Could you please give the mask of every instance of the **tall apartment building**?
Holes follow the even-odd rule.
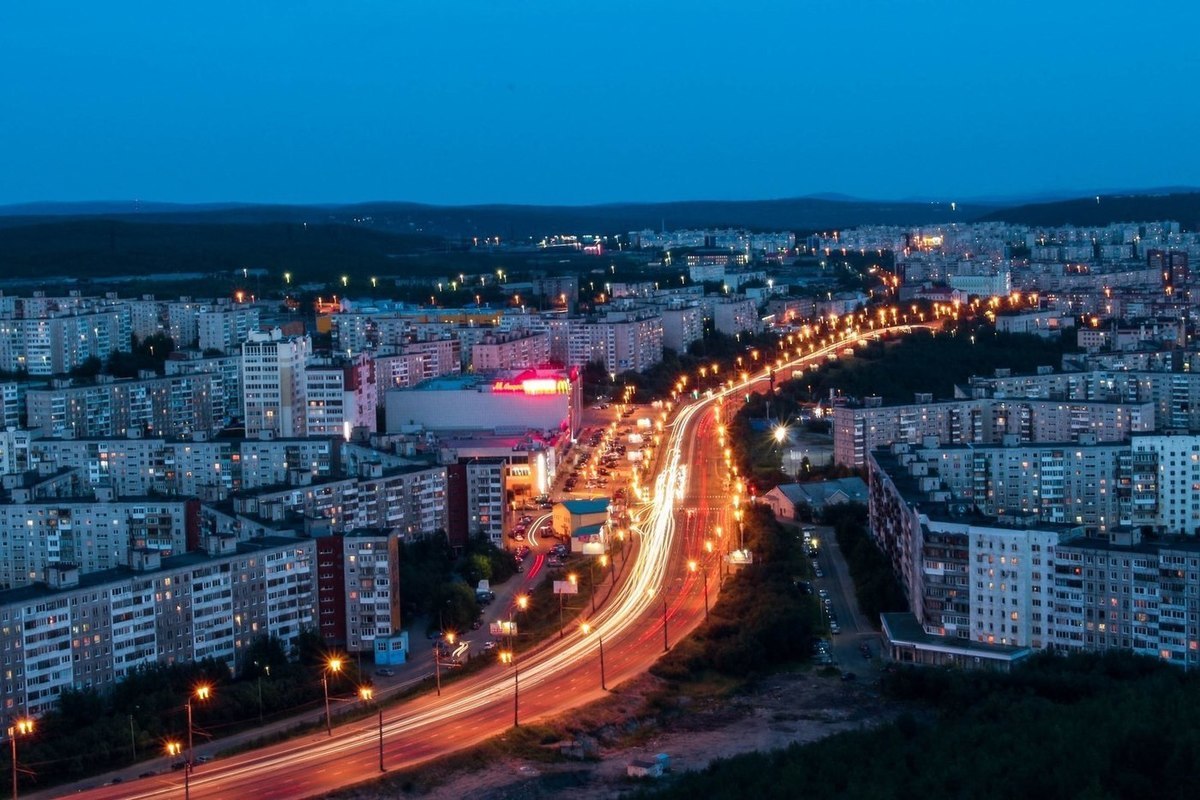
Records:
[[[305,422],[303,427],[309,436],[341,437],[347,440],[354,428],[364,428],[373,433],[376,429],[376,411],[378,399],[374,363],[366,354],[360,353],[357,357],[329,359],[309,364],[304,371]]]
[[[663,324],[663,347],[672,349],[678,353],[686,353],[691,344],[703,338],[704,326],[703,309],[698,305],[663,308],[660,312]]]
[[[466,489],[467,529],[469,537],[484,536],[495,545],[503,546],[503,522],[505,506],[505,477],[508,461],[502,458],[478,458],[464,461]]]
[[[118,380],[100,374],[93,385],[77,385],[69,379],[56,380],[46,389],[29,389],[26,394],[28,426],[49,435],[65,435],[79,437],[123,436],[131,432],[148,435],[173,436],[215,432],[223,426],[223,405],[211,374],[202,373],[194,375],[155,376],[129,380]]]
[[[918,394],[914,404],[885,406],[870,397],[863,407],[835,406],[833,418],[834,458],[837,463],[855,467],[864,465],[869,451],[898,442],[919,444],[928,436],[950,444],[999,443],[1011,435],[1019,442],[1076,442],[1081,436],[1092,435],[1099,441],[1119,441],[1133,434],[1155,430],[1154,404],[1149,402],[1069,401],[1030,399],[982,399],[933,402],[931,394]]]
[[[200,350],[174,351],[164,364],[166,376],[208,373],[212,375],[212,402],[214,406],[214,414],[219,413],[221,419],[227,421],[232,418],[242,418],[244,414],[242,386],[242,360],[240,349],[233,354],[221,356],[204,356]]]
[[[904,447],[872,453],[870,464],[871,529],[884,552],[888,554],[908,596],[914,627],[903,624],[902,615],[885,614],[884,627],[898,660],[977,666],[984,663],[1006,664],[1035,649],[1091,650],[1128,649],[1189,668],[1200,664],[1200,623],[1195,615],[1200,585],[1200,544],[1191,536],[1144,543],[1137,528],[1117,528],[1106,540],[1083,535],[1084,526],[1061,526],[977,515],[951,500],[939,499],[919,461],[910,461]]]
[[[712,317],[715,330],[730,336],[734,336],[741,333],[759,333],[763,328],[756,301],[746,298],[723,298],[712,303]]]
[[[372,652],[376,637],[390,637],[401,629],[399,561],[399,537],[395,531],[355,530],[342,536],[345,582],[346,648],[353,653]]]
[[[169,556],[184,553],[189,543],[199,541],[199,504],[193,500],[170,500],[152,497],[125,497],[117,501],[103,494],[95,500],[34,499],[19,491],[13,491],[13,502],[0,505],[0,587],[15,589],[40,579],[47,567],[57,564],[73,564],[86,573],[101,571],[129,563],[130,551],[147,548]]]
[[[116,307],[109,310],[73,312],[66,315],[25,318],[0,318],[0,370],[13,372],[24,370],[35,377],[66,373],[91,358],[106,360],[112,351],[129,352],[131,348],[130,318],[128,308]]]
[[[524,333],[502,334],[488,332],[477,342],[473,344],[470,350],[471,367],[476,371],[488,371],[533,368],[545,365],[550,359],[550,342],[549,335],[545,333]]]
[[[24,468],[52,471],[58,467],[78,470],[85,486],[95,489],[109,488],[119,497],[155,493],[173,496],[198,496],[208,500],[220,500],[232,492],[285,484],[291,476],[304,472],[316,479],[330,477],[336,469],[336,449],[329,438],[253,439],[211,439],[199,436],[189,440],[129,438],[71,439],[35,438],[25,446]]]
[[[196,318],[197,346],[200,351],[214,350],[229,354],[237,353],[251,332],[258,330],[260,313],[258,307],[248,306],[221,307],[200,311]]]
[[[183,663],[211,657],[225,662],[232,670],[240,668],[241,653],[259,637],[276,636],[288,649],[314,621],[313,565],[315,553],[313,540],[266,536],[253,542],[209,544],[209,551],[166,557],[145,549],[132,552],[127,565],[85,574],[72,565],[58,564],[46,568],[42,583],[0,592],[0,649],[10,656],[0,677],[0,705],[37,716],[52,709],[64,690],[84,688],[107,689],[134,669],[159,663]]]
[[[972,377],[967,390],[974,398],[1027,398],[1118,401],[1128,403],[1154,403],[1156,426],[1163,430],[1186,431],[1200,431],[1200,372],[1165,369],[1140,369],[1136,360],[1133,365],[1118,369],[1095,369],[1079,372],[1044,372],[1034,375],[1002,375],[994,377]],[[1191,365],[1179,363],[1180,369]]]
[[[246,436],[258,436],[260,432],[283,437],[306,436],[304,365],[311,352],[311,341],[308,336],[285,337],[277,327],[269,333],[251,332],[242,347],[242,385]]]
[[[570,320],[567,360],[568,366],[578,367],[594,361],[600,361],[610,373],[618,374],[628,371],[642,371],[662,361],[663,335],[663,319],[656,313],[615,312],[596,320]]]
[[[233,498],[233,511],[249,518],[259,518],[270,524],[288,524],[291,519],[319,521],[335,534],[364,529],[391,530],[407,538],[417,538],[446,530],[446,468],[441,466],[418,466],[385,468],[381,465],[364,465],[359,476],[313,479],[308,473],[294,474],[289,485],[246,491]]]

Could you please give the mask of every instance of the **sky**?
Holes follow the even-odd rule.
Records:
[[[926,0],[658,1],[415,0],[315,2],[38,2],[0,2],[0,203],[96,200],[307,203],[399,200],[444,204],[495,203],[562,204],[703,199],[766,199],[832,192],[873,199],[953,199],[1200,184],[1200,48],[1193,47],[1200,5],[1192,2]]]

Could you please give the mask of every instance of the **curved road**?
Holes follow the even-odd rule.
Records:
[[[388,770],[403,769],[474,745],[512,728],[515,708],[522,723],[577,707],[601,697],[598,637],[603,637],[607,685],[613,687],[646,671],[663,652],[664,644],[673,644],[704,620],[704,581],[708,581],[709,601],[714,601],[722,572],[718,555],[705,549],[704,542],[719,525],[730,535],[727,481],[712,408],[716,402],[768,377],[766,369],[741,383],[679,407],[662,434],[652,501],[634,510],[632,528],[637,535],[623,564],[618,552],[619,578],[590,622],[592,632],[551,639],[522,656],[515,668],[498,664],[470,679],[445,686],[440,697],[430,693],[383,713],[384,760]],[[267,800],[311,797],[379,776],[378,721],[372,717],[335,728],[332,736],[314,734],[198,766],[190,778],[190,795],[197,799],[243,797]],[[175,772],[74,794],[90,800],[134,800],[182,796],[183,773]],[[821,358],[846,343],[837,342],[787,363],[784,368]],[[702,568],[689,572],[687,560],[695,559]]]

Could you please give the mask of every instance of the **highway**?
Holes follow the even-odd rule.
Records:
[[[592,632],[571,631],[564,639],[553,637],[523,655],[515,666],[498,664],[470,678],[444,686],[440,697],[430,693],[383,711],[383,758],[387,771],[399,770],[470,747],[512,728],[515,714],[521,724],[587,704],[606,695],[600,684],[599,639],[603,638],[605,676],[610,689],[648,669],[664,650],[697,626],[704,618],[704,580],[711,603],[716,601],[721,574],[720,547],[705,548],[719,526],[727,537],[734,535],[724,455],[713,409],[722,398],[742,395],[752,384],[769,378],[768,369],[681,406],[664,422],[655,456],[656,473],[649,502],[632,509],[633,545],[610,593],[602,586],[604,604],[587,620]],[[267,800],[311,797],[379,776],[378,719],[371,717],[336,727],[330,737],[321,732],[197,766],[190,778],[190,796],[197,799],[245,797]],[[183,796],[183,772],[169,772],[138,780],[127,779],[123,783],[82,791],[72,796],[94,800],[133,800]],[[786,363],[783,369],[822,358],[846,343],[840,340]],[[698,569],[688,570],[688,560],[696,560]]]
[[[600,685],[599,638],[604,638],[606,683],[610,688],[645,671],[663,652],[664,616],[670,645],[704,620],[703,572],[687,570],[687,559],[706,559],[710,602],[716,599],[719,570],[715,558],[703,549],[701,533],[726,510],[708,507],[707,498],[721,493],[712,488],[721,477],[717,455],[707,452],[713,445],[710,397],[681,407],[663,432],[651,502],[635,509],[633,519],[634,544],[621,568],[618,584],[588,621],[591,633],[573,632],[563,639],[551,638],[511,666],[498,664],[471,678],[444,686],[440,697],[431,693],[384,711],[384,763],[389,771],[407,767],[472,746],[512,728],[515,710],[522,724],[583,705],[605,695]],[[190,778],[191,798],[254,797],[258,800],[310,797],[379,776],[378,721],[375,717],[336,727],[331,737],[322,732],[197,766]],[[184,793],[182,772],[171,772],[80,792],[73,796],[97,800],[178,797]]]

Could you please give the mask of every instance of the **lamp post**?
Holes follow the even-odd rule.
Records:
[[[559,592],[559,603],[560,639],[562,639],[565,635],[563,624],[563,594]],[[570,573],[567,577],[569,582],[572,584],[577,585],[577,577],[574,573]]]
[[[600,677],[601,687],[603,691],[607,691],[606,683],[605,664],[604,657],[603,638],[597,629],[596,633],[598,639],[600,672]],[[586,637],[592,630],[591,626],[586,622],[581,625],[581,631]]]
[[[378,707],[378,759],[380,772],[385,772],[384,761],[383,717],[383,711],[382,707]],[[365,703],[369,703],[373,698],[373,689],[368,686],[363,686],[359,688],[359,697]]]
[[[438,641],[435,640],[433,647],[433,655],[435,666],[435,678],[437,695],[440,696],[441,692],[440,681],[440,653],[438,647]]]
[[[18,796],[18,780],[19,772],[17,754],[17,736],[27,736],[33,733],[35,723],[33,719],[26,717],[17,719],[8,729],[8,734],[10,739],[12,768],[12,799],[16,800]]]
[[[509,650],[500,653],[500,659],[502,663],[509,664],[511,663],[514,669],[514,702],[513,713],[514,727],[519,727],[519,671],[515,651]]]
[[[190,799],[190,775],[191,767],[190,763],[185,762],[184,767],[184,778],[185,800]],[[183,749],[181,743],[174,741],[166,742],[166,753],[170,756],[176,756],[180,755]]]
[[[529,602],[529,597],[525,594],[517,595],[515,609],[510,609],[508,632],[509,640],[509,648],[515,652],[515,638],[514,615],[515,611],[525,612],[528,608]]]
[[[332,737],[332,729],[328,687],[328,680],[330,672],[337,673],[341,670],[343,663],[341,659],[337,657],[333,657],[328,660],[326,668],[323,672],[322,677],[322,682],[324,694],[325,712],[327,727],[327,735]]]
[[[205,700],[209,699],[211,692],[211,687],[205,684],[197,686],[192,696],[189,697],[186,703],[187,722],[188,730],[188,748],[187,761],[185,768],[189,773],[194,764],[193,735],[194,730],[193,721],[193,699],[200,700]]]
[[[688,565],[689,571],[695,573],[699,567],[702,573],[703,581],[705,616],[705,621],[709,621],[709,607],[707,581],[707,565],[698,565],[697,560],[689,560]]]
[[[593,614],[596,614],[596,585],[594,573],[595,560],[589,560],[589,581],[592,609],[593,607]]]

